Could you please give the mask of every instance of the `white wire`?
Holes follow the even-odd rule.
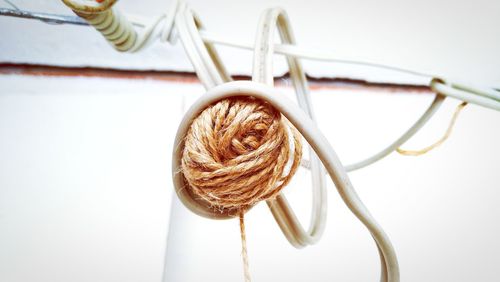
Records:
[[[135,52],[142,49],[158,38],[162,41],[174,41],[172,34],[176,30],[185,37],[189,34],[190,40],[184,38],[183,43],[186,51],[189,55],[201,81],[209,88],[224,81],[230,81],[227,71],[217,72],[217,68],[224,68],[220,62],[215,67],[204,63],[212,56],[216,56],[212,44],[218,44],[250,50],[254,49],[253,44],[237,42],[225,39],[196,28],[196,22],[189,23],[189,16],[185,16],[183,20],[174,21],[174,16],[184,13],[189,13],[186,9],[187,5],[181,0],[174,0],[171,5],[167,14],[160,16],[147,26],[145,18],[135,17],[133,23],[145,27],[132,45],[128,45],[128,51]],[[429,81],[431,89],[440,94],[492,109],[500,110],[500,95],[497,91],[484,88],[474,87],[460,83],[448,82],[443,79],[435,79],[429,75],[413,71],[381,64],[339,59],[329,54],[315,50],[304,49],[293,44],[282,43],[273,46],[274,52],[280,54],[296,58],[356,65],[360,65],[391,70],[421,77]],[[397,149],[413,136],[432,116],[442,103],[442,99],[437,97],[434,101],[418,120],[404,133],[387,147],[375,154],[361,161],[347,166],[348,171],[359,169],[378,161]],[[208,51],[198,47],[204,43],[212,50]],[[208,78],[216,73],[222,73],[223,79],[216,77]],[[187,46],[193,41],[198,42],[193,46]],[[161,32],[156,31],[161,26]],[[124,26],[131,28],[130,24]],[[125,17],[121,16],[121,21]],[[125,48],[117,48],[122,50]]]
[[[157,38],[163,41],[169,40],[171,43],[175,40],[173,36],[174,28],[174,16],[180,11],[181,7],[186,5],[183,0],[174,0],[169,8],[168,12],[159,16],[156,20],[148,25],[146,19],[136,16],[134,18],[134,24],[146,27],[136,36],[137,31],[132,26],[126,18],[114,9],[109,9],[110,13],[103,13],[106,15],[98,17],[94,14],[89,15],[80,10],[74,10],[77,14],[87,19],[91,24],[96,25],[94,18],[100,19],[96,24],[100,24],[97,29],[114,44],[118,51],[124,51],[135,52],[142,49]],[[455,98],[492,109],[500,110],[500,94],[496,91],[492,89],[474,87],[460,83],[450,82],[444,79],[437,80],[433,80],[435,76],[400,68],[382,64],[339,59],[328,53],[321,52],[317,50],[304,49],[293,44],[283,44],[277,44],[274,48],[276,53],[298,58],[305,59],[354,65],[360,65],[391,70],[424,78],[429,82],[431,89],[443,95]],[[237,48],[252,50],[253,44],[237,42],[216,36],[205,31],[199,31],[198,37],[205,43],[220,44]],[[62,0],[67,4],[74,9],[81,6],[80,0]],[[125,42],[121,38],[117,45],[116,33],[123,36],[123,32],[127,34]],[[106,7],[112,4],[113,0],[103,1],[102,6]],[[111,19],[106,22],[113,22],[113,24],[102,24],[102,17]],[[119,24],[120,28],[120,33],[115,27],[115,22]],[[161,28],[161,32],[154,32],[157,28]],[[102,13],[101,9],[93,7]],[[447,81],[445,85],[442,81]]]
[[[398,148],[406,142],[420,130],[430,119],[437,111],[442,104],[445,98],[446,97],[438,94],[434,99],[430,105],[420,118],[407,130],[397,139],[392,143],[388,146],[379,152],[361,161],[351,164],[346,165],[346,171],[353,171],[367,166],[374,163],[379,160],[380,160],[396,150]]]
[[[478,86],[474,86],[470,84],[465,84],[458,82],[453,81],[452,83],[451,81],[451,86],[454,88],[468,92],[471,92],[480,95],[484,97],[493,99],[497,101],[500,101],[500,92],[496,91],[496,90]]]
[[[447,96],[455,98],[459,100],[474,104],[495,110],[500,111],[500,101],[491,98],[487,96],[486,92],[479,91],[476,89],[462,86],[462,88],[454,88],[452,83],[448,84],[444,84],[436,80],[433,80],[430,86],[433,91],[443,94]]]
[[[297,106],[279,93],[276,89],[260,83],[245,81],[226,82],[209,90],[192,105],[181,122],[176,135],[172,160],[172,176],[177,194],[184,205],[197,214],[207,214],[209,207],[199,199],[194,197],[184,188],[186,184],[180,172],[181,158],[184,137],[188,130],[192,120],[209,105],[226,98],[238,96],[252,96],[270,103],[277,109],[296,127],[313,149],[321,160],[345,204],[370,232],[376,243],[381,257],[382,272],[381,281],[396,282],[400,280],[397,256],[389,238],[370,213],[358,196],[350,181],[346,171],[332,147],[313,121]]]
[[[227,74],[217,54],[210,44],[203,43],[198,30],[202,25],[195,15],[185,5],[180,8],[176,18],[176,22],[181,40],[195,68],[197,74],[208,91],[186,114],[179,128],[176,138],[175,150],[172,158],[174,183],[179,197],[187,207],[197,214],[212,218],[225,218],[235,216],[230,210],[223,209],[215,211],[201,199],[192,198],[186,190],[184,181],[179,172],[180,153],[182,149],[185,132],[193,119],[203,108],[216,101],[210,97],[212,92],[219,93],[216,89],[233,89],[223,95],[229,96],[236,95],[252,95],[256,91],[264,95],[269,92],[258,90],[262,82],[272,85],[273,81],[272,71],[273,51],[273,37],[274,25],[278,26],[283,41],[293,43],[293,38],[283,11],[279,9],[266,10],[259,24],[254,54],[254,63],[253,82],[247,82],[245,90],[238,88],[234,90],[230,85],[242,85],[237,82],[228,82]],[[318,160],[313,153],[313,164],[318,163],[312,166],[313,184],[313,215],[309,232],[305,232],[283,194],[272,200],[268,200],[268,204],[277,222],[285,235],[292,245],[299,247],[314,243],[319,239],[324,228],[326,212],[326,204],[325,183],[322,179],[322,170]],[[376,223],[357,196],[346,175],[336,169],[343,166],[336,160],[327,162],[330,166],[334,163],[329,172],[344,200],[349,207],[367,227],[373,235],[379,249],[382,263],[382,281],[399,281],[399,271],[396,257],[389,240],[380,227]],[[270,101],[300,130],[305,130],[296,121],[307,122],[302,117],[296,118],[308,112],[312,114],[312,110],[308,95],[305,75],[297,59],[289,56],[290,74],[296,88],[298,101],[305,110],[298,110],[274,104],[277,98],[286,105],[284,97],[275,97]],[[329,152],[330,156],[325,156],[321,149],[315,148],[323,162],[329,158],[336,158],[334,151]],[[321,137],[315,133],[313,137],[305,134],[306,139],[312,144]],[[272,95],[278,96],[274,91]],[[310,131],[315,129],[307,127]],[[270,87],[265,89],[274,89]]]
[[[326,193],[326,182],[324,178],[324,170],[318,157],[310,148],[311,162],[311,171],[313,200],[310,227],[307,233],[298,220],[295,214],[289,205],[285,196],[281,194],[275,199],[268,200],[267,203],[276,220],[291,243],[298,247],[302,247],[316,242],[320,239],[325,227],[327,210]],[[273,76],[274,44],[274,33],[277,28],[282,42],[291,44],[295,43],[295,41],[288,18],[284,10],[277,8],[272,8],[264,11],[259,21],[254,52],[254,59],[252,80],[256,82],[262,83],[273,86],[274,82]],[[314,115],[305,73],[300,62],[297,58],[289,56],[287,60],[291,80],[294,86],[296,95],[300,108],[314,121]]]
[[[322,191],[323,187],[321,160],[347,206],[369,230],[375,240],[381,259],[381,281],[399,282],[399,269],[396,255],[388,237],[370,214],[357,195],[348,178],[347,172],[367,166],[383,158],[398,148],[416,133],[434,114],[447,95],[474,104],[500,111],[500,95],[497,91],[434,78],[433,76],[389,66],[338,59],[331,55],[295,46],[284,11],[277,9],[267,9],[260,23],[255,45],[224,40],[204,31],[200,31],[203,27],[199,19],[187,6],[183,1],[174,1],[168,13],[160,16],[148,26],[140,19],[138,24],[145,27],[139,34],[115,9],[105,13],[84,17],[111,41],[118,50],[135,52],[142,49],[157,37],[162,41],[173,40],[174,25],[200,80],[208,90],[188,111],[179,128],[173,158],[173,174],[175,187],[179,197],[189,209],[201,215],[214,218],[222,218],[234,216],[228,213],[216,213],[199,200],[191,198],[184,188],[183,178],[179,174],[180,153],[185,132],[193,118],[208,105],[221,99],[234,96],[253,96],[267,101],[276,107],[302,134],[317,154],[318,159],[312,153],[313,186],[316,190],[311,229],[305,233],[283,195],[268,203],[283,232],[292,244],[299,247],[316,242],[322,233],[326,211],[325,198]],[[427,79],[432,90],[438,93],[429,107],[417,121],[399,138],[383,150],[364,160],[344,167],[326,139],[314,123],[305,76],[299,62],[299,58],[304,59],[355,64],[387,69],[410,74]],[[234,47],[254,50],[253,82],[232,82],[213,45],[222,44]],[[275,52],[287,56],[290,68],[290,76],[294,84],[302,110],[279,95],[275,89],[261,83],[272,85],[272,57]],[[274,25],[277,25],[284,43],[275,45],[273,39]]]

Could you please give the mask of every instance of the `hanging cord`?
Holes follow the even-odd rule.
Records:
[[[366,228],[372,236],[380,252],[381,268],[381,282],[400,282],[399,266],[396,253],[388,236],[372,215],[359,197],[349,178],[347,173],[331,145],[313,121],[295,104],[275,88],[261,83],[249,81],[235,81],[216,86],[210,89],[195,102],[186,113],[179,126],[175,139],[172,160],[172,176],[177,195],[184,205],[196,214],[210,218],[225,218],[237,216],[229,214],[230,210],[214,210],[213,205],[200,197],[192,194],[182,172],[183,152],[185,152],[184,142],[186,134],[190,131],[191,123],[203,110],[220,101],[230,98],[252,97],[270,104],[277,110],[296,128],[315,151],[328,173],[344,203]],[[284,214],[283,219],[293,220],[290,214]],[[280,213],[279,204],[275,210]]]
[[[206,194],[203,187],[225,179],[217,178],[211,179],[210,175],[222,173],[241,173],[239,169],[226,171],[226,166],[219,167],[219,162],[230,156],[236,156],[235,160],[225,160],[240,167],[237,162],[244,160],[251,151],[266,149],[268,145],[248,147],[248,152],[242,147],[242,154],[219,154],[231,148],[217,141],[211,141],[214,137],[219,139],[218,135],[210,134],[212,130],[220,131],[220,125],[231,121],[233,114],[225,116],[224,120],[217,117],[226,106],[220,103],[229,98],[234,100],[243,98],[270,104],[284,116],[302,134],[321,161],[318,172],[311,173],[320,176],[321,164],[326,168],[340,195],[347,206],[370,232],[380,251],[381,267],[381,282],[399,282],[399,268],[396,255],[389,238],[371,215],[357,195],[342,164],[326,139],[321,133],[306,109],[308,98],[301,95],[308,95],[306,81],[299,61],[293,55],[288,60],[300,108],[286,98],[272,86],[272,69],[275,25],[277,26],[281,40],[293,43],[293,37],[287,24],[288,20],[283,10],[277,9],[266,10],[261,18],[255,46],[252,81],[232,81],[212,44],[203,41],[198,30],[204,27],[198,18],[185,4],[177,13],[175,24],[184,47],[202,84],[207,88],[207,93],[194,103],[186,113],[177,130],[172,158],[172,176],[177,195],[184,205],[193,212],[201,216],[220,219],[238,217],[237,203],[257,203],[249,197],[241,198],[244,194],[231,191],[220,186],[216,194]],[[298,248],[315,243],[320,237],[326,216],[326,195],[321,188],[324,183],[319,179],[313,178],[313,188],[313,211],[309,230],[304,230],[283,194],[265,199],[276,221],[291,244]],[[248,127],[254,123],[234,123],[235,128],[242,128],[235,134],[244,138],[234,144],[238,148],[241,141],[259,144],[252,141],[253,137],[247,138],[248,134],[253,135],[258,132]],[[201,172],[195,171],[198,166],[192,160],[210,169],[206,182],[196,176]],[[241,183],[248,181],[259,185],[258,179],[253,179],[251,172],[235,179]],[[274,161],[264,154],[263,159],[257,158],[254,168],[241,166],[246,169],[268,169],[259,165],[261,161]],[[194,146],[194,140],[188,136],[200,135],[198,139],[209,146]],[[277,175],[281,174],[281,165],[276,165]],[[211,130],[199,130],[200,126],[212,128]],[[258,125],[259,130],[265,130],[267,126]],[[227,134],[234,134],[233,130],[228,127]],[[301,161],[293,159],[295,166]],[[256,189],[255,193],[261,193],[262,189]],[[233,197],[237,202],[232,202]]]
[[[293,44],[284,43],[275,45],[275,53],[286,55],[290,57],[352,65],[358,65],[391,70],[421,77],[430,81],[429,85],[433,91],[439,94],[422,116],[406,131],[400,137],[385,148],[369,157],[356,163],[345,165],[348,171],[356,170],[367,166],[383,158],[393,152],[408,140],[425,125],[441,105],[445,95],[473,104],[500,111],[500,92],[496,89],[490,89],[482,87],[472,87],[468,85],[448,81],[444,79],[436,79],[429,75],[396,67],[375,63],[339,59],[329,54],[315,50],[305,49]],[[131,29],[135,33],[129,32],[126,42],[117,42],[118,46],[114,44],[115,48],[119,48],[123,51],[134,52],[141,50],[157,38],[162,42],[176,43],[176,31],[180,34],[178,23],[175,23],[176,30],[174,27],[174,19],[181,11],[181,7],[186,5],[183,0],[173,0],[167,13],[161,15],[148,25],[148,20],[137,16],[131,16],[133,24],[143,28],[137,30],[138,36],[129,35],[137,33],[130,24],[124,24],[125,29]],[[0,8],[0,15],[16,16],[42,20],[46,22],[51,22],[75,24],[86,24],[76,17],[47,14],[41,15],[25,11],[17,10]],[[253,44],[237,42],[211,34],[204,30],[196,31],[199,38],[206,44],[212,43],[246,49],[253,49]],[[107,17],[111,18],[108,22],[122,23],[124,15],[120,14],[118,16],[108,13]],[[97,29],[107,38],[113,34],[106,29]],[[78,0],[63,0],[67,4]],[[81,6],[69,6],[74,10]]]
[[[448,139],[452,132],[454,126],[459,115],[462,110],[468,103],[466,102],[461,102],[456,108],[448,127],[445,133],[439,140],[432,144],[428,146],[418,150],[407,150],[399,148],[396,149],[397,152],[402,155],[409,156],[419,156],[424,154],[434,149],[442,144]]]
[[[348,60],[340,60],[329,55],[321,52],[302,49],[294,44],[285,43],[283,44],[277,44],[274,48],[276,53],[284,54],[289,57],[302,58],[313,60],[334,62],[346,64],[353,64],[386,69],[406,73],[424,78],[430,80],[430,86],[433,91],[445,96],[450,96],[467,102],[472,103],[496,110],[500,110],[500,93],[492,89],[472,87],[447,81],[443,79],[437,79],[425,74],[395,67],[378,64]],[[120,48],[132,52],[140,50],[146,46],[145,42],[152,42],[155,36],[153,31],[161,28],[160,41],[166,41],[173,42],[175,38],[173,26],[180,28],[173,20],[176,15],[181,13],[182,7],[187,6],[183,0],[174,0],[170,5],[168,13],[159,17],[151,24],[141,31],[137,42],[131,42],[132,36],[130,40],[123,43],[128,48]],[[441,105],[444,97],[437,95],[436,98],[429,107],[417,121],[405,132],[401,136],[387,147],[373,155],[358,162],[346,165],[348,171],[356,170],[367,166],[383,158],[399,148],[424,126]],[[204,30],[196,31],[198,37],[206,43],[212,43],[221,44],[238,48],[249,49],[253,49],[253,44],[242,43],[226,40],[209,33]],[[146,21],[136,18],[135,23],[144,26]],[[207,76],[210,72],[197,73],[200,76]],[[127,25],[126,29],[131,30],[135,31],[131,25]],[[97,29],[104,34],[107,34],[106,29]],[[78,0],[63,0],[66,3]],[[112,17],[112,14],[108,14],[107,17]],[[130,30],[129,34],[133,34]]]
[[[377,63],[340,59],[328,53],[324,53],[320,51],[302,48],[293,44],[276,44],[275,53],[293,57],[326,62],[332,62],[350,65],[357,65],[376,68],[380,68],[413,75],[429,81],[431,89],[437,93],[488,108],[500,111],[500,91],[496,89],[483,87],[479,88],[463,84],[459,84],[442,79],[434,79],[435,76],[401,68]],[[104,22],[102,18],[96,19],[94,24],[100,23],[98,30],[107,38],[116,31],[113,25],[109,25],[110,22],[122,24],[121,30],[127,30],[128,38],[123,42],[116,42],[111,41],[117,50],[131,52],[139,51],[158,37],[161,42],[167,41],[171,43],[175,42],[174,19],[178,12],[180,6],[185,5],[183,0],[173,0],[168,12],[161,15],[151,22],[143,17],[129,16],[133,21],[128,22],[123,14],[118,13],[116,9],[106,15],[109,19]],[[85,22],[76,17],[43,13],[37,13],[15,9],[0,8],[0,15],[36,19],[49,23],[63,23],[85,25]],[[212,43],[244,49],[253,49],[253,44],[238,42],[226,39],[200,30],[199,35],[205,43]],[[115,0],[104,0],[94,5],[102,5],[99,9],[86,7],[81,5],[72,4],[83,0],[62,0],[78,14],[93,11],[100,14],[106,9],[102,7],[111,7]],[[133,25],[144,28],[137,31],[133,28]],[[137,33],[137,40],[132,34]],[[91,3],[85,0],[85,4]]]
[[[190,114],[200,113],[202,109],[224,99],[236,96],[245,97],[252,96],[258,99],[264,100],[277,108],[294,126],[298,128],[317,153],[326,168],[343,200],[356,217],[365,225],[372,235],[379,249],[382,269],[381,281],[399,281],[399,269],[396,255],[388,237],[371,215],[357,195],[349,180],[345,167],[341,164],[331,146],[326,139],[317,128],[312,119],[306,115],[303,111],[287,101],[270,86],[264,86],[263,82],[272,81],[272,68],[267,73],[268,63],[260,63],[256,65],[266,68],[254,68],[254,78],[259,83],[251,82],[231,82],[218,85],[220,81],[212,82],[209,91],[194,107]],[[438,93],[445,95],[461,98],[466,101],[471,100],[475,103],[500,110],[500,103],[495,99],[491,99],[498,93],[483,92],[479,93],[451,85],[436,83],[432,87]],[[199,202],[199,198],[187,200],[190,195],[183,194],[186,186],[179,174],[179,152],[174,152],[174,181],[179,197],[183,200],[187,207],[200,214],[207,215],[212,206],[204,206],[205,203]],[[282,44],[276,51],[280,50],[291,58],[305,58],[328,61],[332,61],[331,57],[326,57],[313,51],[299,49],[291,44]],[[102,21],[97,21],[93,25],[107,37],[108,32],[116,31],[112,27],[121,23],[112,11],[104,15]],[[194,65],[204,78],[213,79],[218,76],[211,69],[219,70],[221,66],[206,68],[205,62],[195,61]],[[178,142],[183,142],[185,125],[193,120],[189,115],[182,123],[176,138],[176,150],[180,147]],[[245,261],[246,245],[246,237],[244,231],[244,216],[240,213],[240,231],[242,235],[242,254]],[[286,217],[283,210],[275,209],[275,218],[279,218],[286,228],[287,220],[295,220]],[[135,41],[122,49],[131,50],[138,50],[142,46]],[[278,199],[275,206],[270,205],[271,209],[285,206]],[[271,18],[280,11],[269,11],[266,16]],[[127,39],[119,42],[119,46],[126,45]],[[207,52],[212,58],[212,45]],[[104,18],[109,19],[110,25],[105,25]],[[197,48],[193,53],[200,52],[199,46],[193,46]],[[248,254],[246,254],[246,266],[248,270]],[[179,18],[176,9],[171,10]],[[155,30],[155,25],[151,25],[151,30]],[[123,29],[132,28],[130,24]],[[203,36],[197,30],[199,38]],[[182,42],[187,45],[194,42]],[[262,58],[266,59],[265,54],[261,54]],[[199,69],[195,66],[200,66],[205,69]],[[222,213],[222,217],[229,215]],[[442,95],[437,95],[436,100]],[[171,32],[171,24],[168,28]],[[191,60],[195,60],[190,54]],[[262,75],[263,71],[267,75]],[[225,82],[222,78],[220,82]],[[295,230],[288,231],[293,233]]]
[[[249,261],[247,247],[246,233],[245,228],[244,215],[245,211],[242,209],[239,214],[240,231],[242,248],[241,253],[243,262],[244,272],[244,276],[245,282],[251,282],[251,278],[249,266]]]

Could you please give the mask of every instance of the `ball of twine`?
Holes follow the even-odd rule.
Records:
[[[253,98],[231,98],[220,101],[204,110],[192,123],[185,138],[184,148],[182,153],[181,166],[182,172],[192,194],[203,199],[216,209],[246,210],[260,201],[275,197],[289,182],[299,166],[302,154],[301,137],[295,128],[283,117],[279,111],[266,102]]]

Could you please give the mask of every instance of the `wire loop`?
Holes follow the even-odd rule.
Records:
[[[375,240],[381,259],[381,281],[399,281],[399,270],[396,255],[388,237],[370,214],[357,195],[348,178],[347,172],[367,166],[381,159],[396,150],[424,126],[442,104],[446,97],[451,97],[488,108],[500,111],[500,93],[496,90],[445,80],[427,75],[382,65],[341,60],[327,55],[297,47],[285,11],[276,8],[266,10],[260,20],[255,45],[241,44],[219,39],[203,31],[203,25],[194,12],[181,0],[174,0],[168,12],[161,15],[141,30],[136,30],[130,21],[113,6],[117,0],[90,1],[86,0],[63,0],[77,15],[84,19],[104,36],[120,52],[135,52],[141,50],[157,37],[162,41],[175,42],[174,24],[177,32],[200,80],[207,89],[207,94],[201,97],[186,114],[178,130],[173,158],[173,175],[177,193],[186,206],[197,214],[213,218],[225,218],[238,216],[225,211],[217,212],[212,210],[200,200],[192,198],[184,188],[183,180],[178,171],[179,150],[182,147],[186,126],[206,105],[227,97],[242,96],[251,96],[267,101],[281,111],[302,134],[311,146],[310,161],[304,161],[312,170],[313,202],[313,209],[310,228],[306,233],[283,195],[267,201],[268,205],[281,229],[292,245],[301,247],[318,242],[324,229],[326,213],[326,192],[324,174],[328,172],[344,202],[367,228]],[[316,126],[304,71],[298,58],[315,60],[367,65],[411,73],[429,80],[428,86],[436,93],[434,100],[420,118],[400,137],[390,145],[371,157],[350,165],[342,166],[331,146]],[[254,49],[253,82],[233,82],[215,50],[215,43],[250,49]],[[276,52],[286,56],[300,109],[283,97],[273,88],[273,56]],[[274,45],[274,30],[277,26],[283,44]],[[56,18],[54,22],[70,21],[64,18]],[[14,16],[29,17],[19,11]],[[445,137],[437,143],[442,143],[449,135],[450,127]],[[51,18],[44,14],[42,19],[47,21]],[[72,23],[83,24],[73,19]]]
[[[312,163],[319,162],[319,158],[330,165],[329,172],[346,204],[371,232],[377,244],[381,257],[382,275],[383,281],[399,281],[399,270],[396,256],[389,239],[371,216],[357,196],[348,179],[346,172],[328,143],[314,124],[312,117],[312,108],[308,97],[307,86],[304,73],[298,60],[292,57],[288,58],[291,76],[294,82],[299,102],[304,111],[291,104],[271,87],[273,83],[272,63],[274,26],[278,26],[282,40],[288,43],[295,43],[285,13],[280,9],[270,9],[265,11],[260,22],[255,46],[253,82],[224,82],[230,80],[215,50],[211,45],[205,45],[199,35],[198,29],[202,26],[200,20],[184,5],[179,11],[176,22],[181,40],[202,82],[208,90],[188,111],[180,125],[176,136],[172,161],[174,184],[178,195],[184,205],[197,214],[212,218],[225,218],[239,216],[229,210],[213,210],[210,204],[199,198],[194,197],[190,193],[179,170],[184,138],[192,120],[207,106],[224,98],[236,96],[252,96],[267,101],[281,111],[303,135],[316,151],[322,152],[318,158],[313,154]],[[313,206],[313,215],[312,226],[309,234],[304,231],[283,195],[279,195],[275,200],[268,200],[268,205],[286,237],[296,248],[317,242],[323,230],[326,211],[326,197],[324,189],[325,182],[314,178],[322,179],[323,175],[321,164],[315,164],[313,174],[313,183],[320,185],[313,186],[315,202]],[[327,154],[313,144],[319,140],[326,142],[321,145]],[[304,123],[308,124],[307,128],[315,133],[304,134]],[[269,85],[265,87],[261,83]]]
[[[198,214],[208,215],[209,207],[200,199],[192,197],[187,190],[182,175],[179,170],[184,138],[191,121],[209,105],[221,100],[232,97],[245,97],[249,96],[266,101],[280,111],[299,131],[316,153],[329,174],[345,204],[351,211],[365,226],[369,230],[377,245],[380,254],[382,271],[381,276],[382,281],[393,282],[399,282],[399,268],[396,254],[389,238],[370,213],[358,196],[348,177],[347,172],[341,163],[332,147],[313,121],[298,107],[272,87],[257,82],[241,81],[235,81],[222,84],[210,89],[195,102],[186,113],[180,125],[176,135],[172,160],[172,175],[177,194],[186,207]],[[234,213],[233,217],[238,216]]]
[[[268,200],[267,203],[275,219],[284,233],[292,244],[297,247],[303,247],[316,242],[321,238],[325,226],[327,210],[326,193],[326,182],[324,176],[324,170],[319,159],[309,147],[311,159],[311,170],[313,201],[311,218],[309,231],[305,231],[289,204],[285,196],[281,194],[275,199]],[[258,82],[273,86],[274,77],[273,72],[274,38],[274,32],[277,27],[282,42],[286,44],[295,44],[295,41],[286,12],[279,8],[273,8],[264,11],[260,19],[256,35],[256,41],[254,49],[254,59],[252,80]],[[314,115],[305,73],[301,64],[298,58],[287,56],[287,60],[291,80],[295,89],[296,97],[299,105],[304,112],[314,121]]]
[[[232,80],[211,43],[204,43],[199,34],[199,29],[203,28],[201,21],[185,4],[179,8],[175,21],[179,36],[200,80],[207,90],[216,86]],[[313,180],[313,209],[311,223],[311,235],[304,231],[284,197],[280,196],[274,201],[269,201],[268,204],[283,232],[293,246],[302,247],[317,241],[320,237],[324,228],[326,212],[326,184],[323,170],[317,158],[315,158],[315,166],[312,170]],[[296,58],[290,58],[290,68],[297,92],[297,97],[302,108],[312,115],[312,110],[305,75],[300,64]],[[263,75],[272,81],[272,47],[266,48],[270,54],[262,55],[257,50],[255,55],[257,66],[270,68]],[[217,212],[207,208],[198,207],[193,208],[195,212],[204,216],[221,218],[237,216],[227,211]],[[286,39],[291,43],[295,43],[288,26],[279,23],[280,28],[286,30]],[[256,43],[256,50],[261,46],[269,45],[270,37]],[[267,10],[266,13],[273,13],[275,19],[284,12],[279,9]],[[271,23],[266,20],[261,22],[268,23],[270,27],[274,27],[271,16]],[[259,58],[266,58],[261,66]]]

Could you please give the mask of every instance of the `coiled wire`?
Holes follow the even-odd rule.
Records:
[[[73,11],[79,16],[83,18],[105,37],[117,50],[123,52],[131,50],[135,45],[138,36],[132,25],[120,11],[112,8],[111,8],[99,13],[90,14]]]

